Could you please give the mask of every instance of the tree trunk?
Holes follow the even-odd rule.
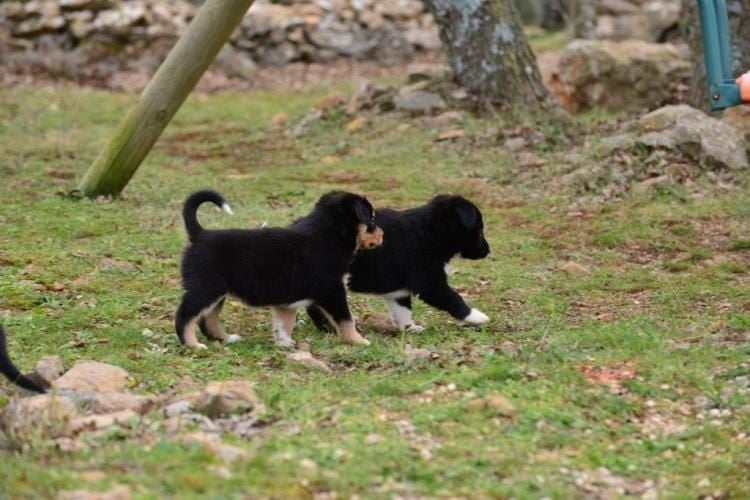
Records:
[[[690,49],[693,68],[688,100],[692,106],[706,111],[710,109],[703,50],[697,3],[697,0],[683,0],[683,8],[685,13],[684,30]],[[750,0],[726,0],[729,21],[730,41],[730,51],[732,59],[732,77],[738,77],[743,73],[750,70],[750,37],[746,34],[747,28],[750,23]]]
[[[252,4],[253,0],[208,0],[203,6],[155,74],[143,92],[134,108],[124,117],[115,133],[85,174],[74,194],[95,197],[101,195],[119,195],[181,105],[192,90]]]
[[[498,107],[519,114],[536,113],[558,107],[544,85],[534,55],[523,32],[520,20],[512,0],[424,0],[426,7],[433,15],[438,25],[441,39],[448,55],[455,79],[476,99],[482,109]]]

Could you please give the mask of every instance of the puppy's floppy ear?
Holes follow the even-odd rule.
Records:
[[[460,222],[464,228],[468,230],[473,228],[477,224],[478,213],[476,208],[469,204],[461,203],[455,206],[455,210],[458,216]]]
[[[358,221],[364,224],[367,224],[371,222],[371,212],[370,207],[365,198],[356,198],[354,201],[354,212],[356,216]]]

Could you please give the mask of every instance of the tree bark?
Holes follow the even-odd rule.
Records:
[[[533,53],[522,29],[520,19],[512,0],[424,0],[426,7],[433,15],[438,25],[441,39],[446,50],[456,81],[472,95],[482,109],[500,108],[518,114],[536,114],[558,106],[544,85]]]
[[[706,111],[710,110],[703,50],[697,3],[697,0],[683,0],[683,9],[685,13],[685,19],[683,27],[690,48],[693,67],[688,99],[691,106]],[[750,70],[750,39],[747,35],[747,27],[750,23],[750,0],[726,0],[729,21],[730,41],[730,51],[732,59],[732,77],[738,77],[743,73]]]

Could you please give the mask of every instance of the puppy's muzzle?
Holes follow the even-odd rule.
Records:
[[[379,227],[372,224],[359,224],[358,229],[357,241],[356,246],[357,250],[362,249],[368,250],[376,248],[382,245],[383,241],[383,230]]]

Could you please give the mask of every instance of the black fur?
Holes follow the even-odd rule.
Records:
[[[1,325],[0,327],[0,371],[12,382],[25,389],[36,392],[43,393],[47,390],[34,381],[20,373],[9,357],[7,350],[6,335]]]
[[[196,219],[196,210],[201,203],[208,201],[220,206],[226,203],[220,195],[211,191],[199,191],[186,200],[183,215],[191,244],[185,250],[181,266],[182,281],[185,292],[175,317],[175,326],[178,337],[184,345],[185,326],[213,305],[220,309],[225,295],[232,295],[251,306],[282,306],[305,300],[312,300],[324,310],[337,322],[350,321],[351,317],[342,280],[354,256],[359,225],[374,226],[374,212],[370,203],[364,197],[340,191],[330,192],[319,199],[311,213],[295,222],[287,228],[208,230],[202,228]],[[200,328],[207,334],[205,321],[201,321]]]
[[[471,259],[481,259],[489,255],[490,249],[483,233],[484,227],[481,212],[474,204],[460,196],[438,195],[425,205],[412,209],[400,211],[380,208],[377,213],[378,223],[387,236],[382,246],[372,251],[358,254],[350,268],[349,290],[357,292],[383,295],[406,289],[410,295],[394,299],[400,306],[411,310],[411,295],[415,295],[425,302],[452,315],[455,319],[464,320],[471,313],[471,309],[458,294],[449,286],[444,267],[456,255]],[[308,308],[308,314],[319,329],[326,329],[327,323],[324,316],[313,305]]]

